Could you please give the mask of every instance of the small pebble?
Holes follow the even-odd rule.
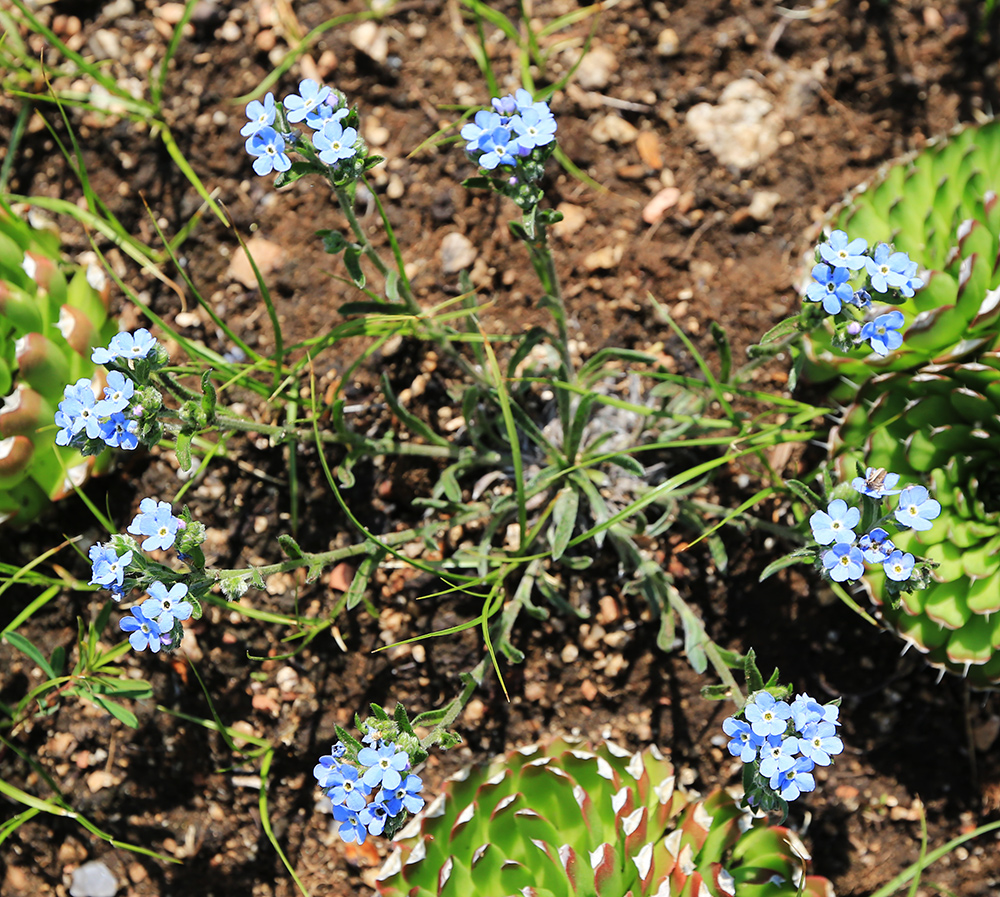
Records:
[[[454,274],[471,266],[479,253],[470,240],[462,234],[457,232],[453,232],[446,235],[442,242],[440,253],[443,273],[448,274]]]
[[[680,51],[679,39],[674,29],[670,28],[665,28],[659,33],[656,50],[660,56],[670,57],[677,55]]]
[[[618,68],[618,62],[616,56],[612,50],[604,46],[593,47],[583,58],[576,72],[576,80],[579,86],[587,90],[600,90],[606,87],[612,74]]]
[[[599,119],[591,131],[591,137],[597,142],[603,144],[613,142],[622,145],[630,143],[637,139],[639,132],[637,128],[619,116],[613,114],[609,114]]]
[[[71,885],[69,891],[71,897],[114,897],[118,890],[118,885],[114,876],[105,864],[96,859],[81,866],[73,871]]]

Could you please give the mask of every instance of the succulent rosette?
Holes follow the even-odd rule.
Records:
[[[968,127],[903,162],[891,165],[871,184],[859,189],[832,218],[831,229],[841,229],[873,246],[881,241],[906,254],[917,264],[924,284],[912,297],[903,297],[891,306],[875,303],[870,310],[871,317],[896,309],[903,314],[902,345],[884,355],[873,352],[861,357],[833,346],[831,322],[825,320],[803,337],[801,378],[811,382],[825,382],[840,375],[857,385],[878,373],[916,368],[929,363],[945,363],[996,348],[1000,329],[1000,269],[997,265],[1000,239],[1000,202],[996,192],[1000,183],[1000,120],[978,127]],[[843,400],[850,395],[846,383],[834,386],[834,397]]]
[[[61,260],[58,231],[34,217],[38,227],[0,210],[0,322],[4,335],[0,348],[0,524],[11,519],[20,525],[30,522],[50,501],[61,498],[109,463],[110,454],[103,459],[85,458],[73,448],[56,446],[53,413],[67,382],[88,381],[95,394],[100,394],[106,382],[91,360],[91,349],[106,342],[116,329],[107,316],[108,285],[99,268],[68,265]]]
[[[891,534],[897,551],[925,557],[935,563],[929,588],[902,592],[898,608],[887,599],[886,572],[881,566],[868,570],[864,579],[887,624],[909,643],[920,649],[933,664],[967,676],[977,687],[1000,683],[1000,601],[1000,352],[981,353],[975,362],[928,365],[916,373],[881,374],[866,383],[831,434],[830,449],[844,478],[854,474],[858,463],[899,473],[905,481],[924,483],[942,508],[931,526]]]
[[[547,746],[514,750],[477,769],[466,770],[449,782],[444,792],[396,836],[397,848],[380,871],[376,889],[385,897],[496,897],[507,894],[615,897],[647,895],[769,897],[800,895],[833,897],[832,886],[825,878],[805,875],[806,852],[796,836],[740,809],[734,799],[719,789],[704,797],[679,785],[672,764],[653,748],[634,754],[608,743],[594,749],[581,742],[557,740]]]

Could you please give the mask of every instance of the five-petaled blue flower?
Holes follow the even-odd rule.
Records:
[[[321,85],[311,79],[303,79],[299,85],[299,94],[293,94],[286,97],[283,104],[287,114],[288,122],[300,122],[307,118],[308,114],[325,101],[331,90],[329,86]]]
[[[887,243],[879,243],[876,247],[872,258],[866,259],[866,266],[872,288],[881,293],[885,293],[892,288],[899,289],[904,296],[912,297],[915,290],[923,286],[923,281],[915,277],[917,268],[916,263],[911,261],[905,252],[894,252]]]
[[[733,756],[739,756],[744,763],[752,762],[757,755],[757,751],[763,743],[763,738],[755,734],[749,724],[730,716],[723,723],[723,731],[732,738],[726,747]]]
[[[389,817],[387,809],[381,802],[376,801],[365,807],[359,814],[359,821],[366,826],[368,833],[374,836],[378,836],[382,834]]]
[[[848,235],[843,230],[836,230],[831,233],[828,243],[819,245],[820,256],[823,260],[834,267],[841,267],[856,271],[866,266],[867,258],[865,254],[867,247],[867,241],[859,237],[850,241]]]
[[[865,560],[873,564],[882,564],[892,553],[895,549],[895,545],[891,540],[887,531],[880,527],[875,527],[868,533],[862,535],[858,542],[858,547],[863,553]]]
[[[333,809],[334,818],[341,823],[338,833],[343,841],[350,843],[356,841],[359,845],[364,843],[367,835],[367,829],[359,819],[360,810],[353,810],[345,806],[334,803]]]
[[[879,316],[864,325],[860,333],[861,340],[868,340],[873,351],[879,355],[884,356],[901,346],[903,341],[902,335],[899,331],[904,323],[904,316],[899,310],[895,309],[890,312]]]
[[[327,779],[328,795],[335,805],[342,805],[356,812],[360,812],[367,804],[366,798],[371,789],[361,780],[357,768],[344,764]]]
[[[396,816],[404,809],[411,813],[418,813],[423,807],[425,802],[420,793],[422,786],[422,780],[417,775],[409,774],[391,794],[384,789],[377,795],[377,800],[383,803],[390,816]]]
[[[911,527],[916,530],[925,531],[932,527],[932,521],[939,516],[941,509],[940,503],[929,497],[928,489],[919,485],[911,485],[902,491],[899,497],[897,507],[894,513],[896,520],[904,526]]]
[[[852,481],[852,487],[857,491],[865,495],[878,499],[886,496],[898,494],[901,490],[894,489],[900,478],[899,474],[886,472],[884,468],[867,467],[864,477],[855,477]]]
[[[175,583],[168,591],[165,585],[159,581],[153,581],[148,588],[148,592],[151,597],[142,604],[144,611],[148,617],[155,619],[162,631],[169,631],[173,626],[175,621],[184,621],[191,617],[193,610],[192,604],[184,599],[188,592],[188,586],[182,583]]]
[[[503,126],[500,114],[486,110],[480,110],[474,117],[473,121],[465,124],[459,133],[467,141],[466,150],[471,153],[481,149],[494,130]]]
[[[910,553],[904,553],[900,550],[896,549],[883,561],[883,569],[887,577],[892,580],[899,582],[905,582],[910,578],[915,562],[914,556]]]
[[[794,766],[771,777],[769,783],[771,788],[779,793],[782,798],[787,801],[795,801],[802,793],[813,791],[815,787],[815,779],[811,772],[815,766],[814,761],[804,756],[797,759]]]
[[[798,741],[798,747],[803,755],[813,761],[816,765],[829,766],[832,762],[832,755],[840,754],[843,750],[843,742],[836,734],[836,729],[834,723],[823,721],[808,724],[802,731],[802,736]]]
[[[832,579],[837,582],[859,579],[864,573],[864,556],[860,548],[850,544],[841,542],[836,544],[822,556],[822,563]]]
[[[96,402],[90,379],[81,378],[74,384],[67,385],[64,389],[64,398],[59,404],[55,419],[56,423],[62,428],[56,433],[55,443],[62,446],[69,445],[74,436],[83,431],[89,438],[96,439],[100,437],[100,417],[95,408]]]
[[[89,549],[89,556],[92,562],[92,577],[89,584],[111,585],[113,583],[119,587],[123,585],[124,574],[133,557],[133,551],[128,551],[119,557],[110,544],[103,545],[95,544]]]
[[[555,140],[557,125],[555,118],[550,115],[544,116],[534,109],[530,108],[511,120],[510,125],[518,135],[517,142],[520,147],[530,149],[548,144]]]
[[[147,648],[153,653],[158,653],[161,646],[161,631],[156,621],[147,617],[140,604],[130,609],[132,616],[122,618],[119,622],[119,626],[122,631],[131,633],[128,639],[132,648],[137,651],[141,651]]]
[[[104,389],[104,398],[96,403],[95,410],[101,416],[109,416],[115,412],[122,412],[128,407],[130,399],[134,396],[135,384],[118,371],[111,371],[107,377],[107,385]]]
[[[853,529],[860,522],[861,510],[854,507],[848,507],[846,501],[838,498],[829,503],[828,508],[826,512],[818,510],[811,515],[810,520],[811,531],[818,544],[825,545],[833,542],[842,543],[852,543],[856,537]]]
[[[748,701],[744,709],[746,720],[750,723],[752,731],[761,738],[766,738],[771,735],[783,735],[787,727],[787,722],[791,715],[791,707],[787,704],[776,700],[769,692],[762,691],[755,694],[752,701]]]
[[[840,312],[843,303],[850,303],[854,295],[854,291],[848,282],[851,273],[848,268],[834,268],[829,265],[820,263],[813,267],[812,272],[813,281],[806,289],[806,299],[813,302],[822,302],[825,311],[829,314],[836,314]]]
[[[107,348],[97,348],[92,352],[91,359],[95,364],[105,365],[117,358],[123,358],[127,360],[133,360],[146,357],[157,347],[157,341],[146,328],[140,328],[133,333],[123,332],[116,334],[110,342]]]
[[[276,115],[276,108],[273,94],[269,92],[265,96],[263,102],[253,100],[246,107],[246,115],[249,120],[241,129],[240,134],[245,137],[251,136],[265,127],[273,126]]]
[[[318,151],[319,159],[327,165],[333,165],[341,160],[353,157],[357,152],[355,145],[358,135],[356,129],[350,128],[344,129],[338,120],[330,120],[324,123],[322,129],[313,136],[313,144]]]
[[[506,127],[498,127],[480,140],[480,149],[484,151],[478,161],[479,166],[488,170],[496,169],[498,165],[511,166],[515,165],[518,156],[525,155],[531,151],[521,147]]]
[[[100,424],[100,438],[109,446],[133,451],[138,445],[138,421],[128,418],[121,412],[115,412]]]
[[[285,139],[271,127],[265,127],[248,138],[245,145],[246,151],[251,155],[256,157],[253,163],[254,171],[261,176],[267,175],[273,170],[280,172],[287,171],[291,166],[291,162],[285,151]]]
[[[395,744],[387,742],[376,749],[369,747],[362,749],[358,754],[358,762],[363,766],[368,767],[364,773],[363,778],[364,783],[370,790],[380,786],[388,791],[394,791],[402,781],[401,773],[409,768],[409,755],[404,751],[398,750]]]
[[[183,521],[172,515],[171,504],[162,501],[158,503],[153,498],[145,498],[140,503],[140,512],[126,530],[133,535],[144,535],[148,537],[142,544],[143,550],[167,549],[173,545],[177,532],[183,527]]]
[[[797,738],[793,737],[782,738],[778,736],[770,736],[760,748],[760,774],[769,779],[773,776],[783,772],[795,765],[794,755],[799,749],[799,742]]]

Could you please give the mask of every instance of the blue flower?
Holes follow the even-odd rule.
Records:
[[[885,575],[890,579],[899,582],[904,582],[910,578],[915,563],[915,559],[913,555],[909,553],[904,554],[901,550],[897,549],[892,552],[890,556],[883,561],[883,568]]]
[[[324,755],[319,760],[313,770],[313,774],[317,781],[321,789],[326,790],[340,780],[333,781],[340,769],[340,765],[335,757],[328,755]]]
[[[930,529],[934,525],[930,522],[939,516],[942,507],[939,502],[930,498],[926,488],[919,485],[911,485],[901,492],[894,515],[897,521],[904,526],[911,527],[916,530],[923,531]]]
[[[359,820],[367,829],[368,833],[374,836],[378,836],[382,834],[389,817],[387,809],[384,805],[376,801],[364,808],[359,814]]]
[[[855,536],[853,529],[860,522],[861,510],[854,507],[848,507],[846,501],[837,498],[829,503],[827,512],[819,511],[814,512],[810,518],[810,526],[814,537],[818,544],[825,545],[833,542],[842,543],[853,543]]]
[[[137,605],[131,608],[132,617],[124,617],[119,622],[119,626],[122,631],[131,633],[128,640],[132,648],[137,651],[141,651],[148,647],[152,653],[158,653],[161,646],[161,630],[155,621],[147,617],[142,609],[142,605]]]
[[[787,727],[787,722],[791,715],[791,709],[786,703],[778,701],[768,692],[762,691],[755,694],[752,699],[745,704],[744,713],[746,720],[750,723],[753,733],[762,738],[766,738],[771,735],[783,735]]]
[[[873,351],[879,355],[884,356],[902,345],[903,338],[899,330],[904,325],[904,318],[902,312],[895,310],[879,316],[864,325],[860,334],[861,340],[869,340]]]
[[[860,548],[846,543],[837,543],[828,551],[823,554],[822,561],[825,569],[834,581],[841,582],[859,579],[864,573],[864,557]]]
[[[828,243],[819,245],[820,257],[833,267],[842,267],[855,271],[865,267],[867,259],[865,253],[867,246],[867,241],[860,237],[849,241],[848,235],[843,230],[836,230],[831,233]]]
[[[257,158],[253,162],[254,171],[261,176],[267,175],[273,170],[281,172],[289,169],[291,165],[290,160],[284,151],[285,147],[285,139],[271,127],[265,127],[248,138],[245,145],[246,151]]]
[[[356,812],[360,812],[367,804],[366,798],[371,789],[359,777],[358,770],[346,764],[339,767],[335,774],[331,774],[327,779],[328,796],[335,805],[342,805]]]
[[[359,845],[364,843],[367,835],[366,826],[360,821],[359,814],[360,810],[353,810],[335,803],[333,807],[333,814],[335,819],[343,824],[339,828],[338,833],[343,841],[350,843],[356,841]]]
[[[856,491],[877,499],[890,495],[898,494],[901,490],[897,490],[893,488],[898,482],[900,478],[898,474],[886,472],[884,468],[867,467],[864,477],[855,477],[852,481],[852,486]]]
[[[410,763],[408,754],[404,751],[399,751],[394,743],[385,743],[376,750],[370,747],[363,748],[358,754],[358,763],[367,768],[363,776],[364,783],[370,789],[380,786],[389,792],[397,788],[402,780],[400,773],[406,771],[409,767]]]
[[[142,544],[143,550],[167,549],[173,545],[178,531],[182,528],[183,522],[178,518],[173,516],[171,505],[162,501],[158,503],[153,498],[145,498],[140,503],[140,512],[126,530],[133,535],[144,535],[149,537]]]
[[[107,416],[126,409],[135,391],[134,383],[118,371],[111,371],[107,377],[107,385],[104,389],[104,398],[96,403],[95,410],[101,416]]]
[[[321,130],[328,121],[339,122],[349,114],[350,110],[346,106],[341,108],[333,108],[340,101],[331,94],[326,100],[307,113],[305,121],[310,128],[317,131]],[[332,100],[335,105],[330,105]]]
[[[263,103],[255,100],[248,104],[245,111],[249,121],[242,127],[240,134],[245,137],[251,136],[265,127],[273,126],[276,115],[276,108],[273,94],[269,92],[265,95]]]
[[[484,169],[493,170],[499,165],[512,166],[516,164],[517,156],[526,154],[531,151],[523,149],[516,141],[512,141],[511,131],[504,127],[497,127],[489,135],[481,139],[479,148],[486,151],[479,157],[478,164]]]
[[[866,308],[871,305],[871,296],[865,288],[860,288],[855,290],[850,303],[860,308]]]
[[[760,747],[760,774],[768,779],[793,767],[796,762],[793,755],[799,750],[799,743],[797,738],[793,737],[783,738],[774,735],[767,738],[766,742]]]
[[[557,124],[553,116],[545,117],[534,109],[529,109],[511,120],[510,127],[518,134],[517,143],[523,148],[530,150],[551,143],[555,138]]]
[[[809,284],[805,293],[807,301],[822,302],[825,311],[829,314],[836,314],[841,311],[842,303],[851,303],[855,292],[847,282],[850,277],[850,271],[846,268],[833,268],[826,264],[817,264],[812,270],[813,283]]]
[[[91,359],[95,364],[105,365],[117,358],[134,359],[147,357],[157,346],[157,341],[146,328],[141,328],[133,333],[125,332],[114,335],[107,348],[98,348],[93,351]]]
[[[103,545],[95,544],[89,549],[89,556],[92,562],[92,577],[89,584],[111,585],[112,583],[122,588],[125,572],[133,557],[133,551],[128,551],[119,557],[110,544]]]
[[[409,774],[393,792],[388,792],[384,789],[377,795],[377,802],[381,802],[386,808],[390,816],[396,816],[404,809],[411,813],[418,813],[423,807],[426,801],[419,795],[422,788],[422,780],[417,775]]]
[[[501,116],[495,112],[491,112],[487,110],[480,110],[474,117],[473,121],[464,125],[460,132],[462,138],[467,140],[466,151],[472,153],[483,148],[483,144],[497,128],[503,127]]]
[[[331,119],[324,124],[321,130],[316,133],[313,138],[313,144],[319,152],[319,159],[327,165],[333,165],[341,160],[353,157],[357,152],[355,145],[358,135],[356,129],[351,128],[344,129],[340,123]]]
[[[873,257],[866,259],[866,267],[872,287],[878,292],[885,293],[892,288],[898,289],[906,296],[914,296],[914,289],[923,285],[922,281],[913,278],[916,272],[916,264],[911,262],[906,252],[893,252],[891,247],[885,243],[881,243],[876,246]]]
[[[100,424],[100,437],[108,446],[120,448],[124,450],[134,450],[138,445],[138,422],[128,418],[121,412],[115,412]]]
[[[798,742],[798,747],[803,755],[813,761],[816,765],[829,766],[832,762],[832,755],[840,754],[844,747],[842,740],[836,736],[835,725],[830,722],[823,721],[812,723],[805,728]]]
[[[148,588],[148,592],[151,597],[143,603],[144,611],[150,618],[155,618],[162,631],[169,631],[176,621],[184,621],[191,617],[193,610],[192,604],[184,599],[188,592],[188,587],[182,583],[175,583],[168,591],[165,585],[159,581],[153,581]]]
[[[791,704],[792,718],[795,730],[801,733],[808,725],[824,719],[824,707],[807,694],[803,693],[797,696]]]
[[[888,532],[880,527],[876,527],[859,539],[858,546],[863,553],[865,560],[872,564],[882,564],[892,553],[896,548],[889,536]]]
[[[318,105],[324,102],[331,91],[329,86],[321,85],[311,79],[303,79],[299,85],[299,94],[292,94],[285,98],[284,104],[289,122],[299,122],[304,120],[310,112],[314,110]]]
[[[807,757],[799,757],[792,767],[771,777],[769,783],[772,790],[777,791],[784,800],[791,801],[796,799],[803,793],[813,791],[815,787],[815,779],[811,772],[815,767],[814,762]]]
[[[64,389],[64,399],[59,403],[55,422],[62,428],[56,435],[55,442],[59,445],[69,445],[73,437],[84,430],[90,439],[100,438],[100,419],[95,409],[96,401],[90,379],[80,378],[75,384],[67,385]]]
[[[732,738],[727,747],[731,755],[738,756],[745,763],[750,763],[756,758],[758,750],[763,743],[763,738],[755,734],[749,724],[730,716],[723,723],[723,731]]]

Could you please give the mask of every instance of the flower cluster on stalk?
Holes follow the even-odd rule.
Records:
[[[873,306],[873,295],[886,306],[900,303],[902,299],[912,297],[925,283],[917,274],[917,266],[905,252],[895,251],[889,244],[880,243],[870,248],[863,238],[850,238],[845,231],[834,230],[827,241],[816,247],[816,265],[812,268],[811,281],[805,291],[805,300],[821,305],[825,313],[834,317],[837,325],[834,341],[837,346],[845,350],[867,342],[876,354],[884,356],[902,347],[904,316],[899,310]]]
[[[123,332],[113,337],[108,346],[93,350],[92,361],[110,368],[101,394],[96,392],[91,380],[82,378],[66,386],[54,418],[59,429],[55,437],[56,445],[74,447],[84,455],[98,454],[107,447],[133,451],[140,443],[149,444],[159,441],[161,431],[156,420],[156,414],[162,404],[162,396],[149,383],[150,374],[167,362],[166,353],[147,329],[139,329],[133,333]]]
[[[252,100],[246,108],[247,121],[239,132],[246,138],[245,149],[254,159],[253,167],[256,174],[264,176],[274,172],[281,174],[289,171],[298,176],[312,170],[324,174],[340,184],[355,180],[366,170],[381,160],[377,157],[368,157],[366,147],[357,130],[357,113],[349,109],[343,96],[338,92],[311,79],[304,79],[299,84],[298,92],[288,95],[279,104],[271,93],[267,93],[262,101]],[[289,151],[297,152],[303,159],[300,171],[295,171]],[[309,131],[294,130],[292,124],[304,123]]]
[[[200,547],[205,538],[205,527],[193,521],[186,507],[178,517],[169,503],[145,497],[140,504],[140,510],[128,526],[126,534],[114,534],[108,542],[94,544],[89,551],[92,574],[90,584],[107,587],[118,602],[135,589],[142,589],[150,597],[130,608],[129,614],[119,621],[120,630],[127,633],[132,648],[137,651],[149,650],[153,653],[178,647],[184,620],[201,617],[201,604],[183,575],[147,557],[143,551],[176,549],[180,559],[196,569],[204,567],[204,557]],[[141,546],[133,536],[142,538]]]
[[[814,767],[831,765],[833,757],[841,753],[844,746],[837,734],[839,707],[836,702],[821,705],[807,694],[800,694],[791,701],[776,698],[769,691],[758,691],[750,696],[740,713],[725,720],[722,728],[730,740],[727,746],[730,753],[745,763],[744,780],[746,799],[750,805],[771,809],[778,805],[777,798],[788,803],[815,789]]]
[[[379,836],[397,831],[405,817],[422,809],[425,803],[420,794],[423,780],[410,772],[411,762],[409,754],[391,741],[381,738],[377,732],[372,731],[364,737],[365,746],[353,750],[341,740],[331,748],[331,753],[320,758],[313,771],[319,786],[331,801],[334,817],[339,824],[338,833],[345,842],[362,844],[368,835]]]
[[[864,476],[855,476],[851,485],[862,497],[862,507],[850,506],[845,500],[838,498],[829,502],[826,511],[818,510],[810,516],[810,526],[813,537],[819,546],[831,546],[825,550],[818,550],[818,558],[826,575],[835,582],[854,582],[864,575],[865,565],[880,566],[897,591],[921,587],[930,570],[926,562],[896,548],[886,527],[893,526],[898,530],[909,528],[922,531],[930,529],[941,511],[941,504],[931,497],[923,485],[910,485],[902,489],[895,489],[900,477],[883,469],[867,468]],[[882,501],[891,496],[898,496],[895,511],[882,512]]]

